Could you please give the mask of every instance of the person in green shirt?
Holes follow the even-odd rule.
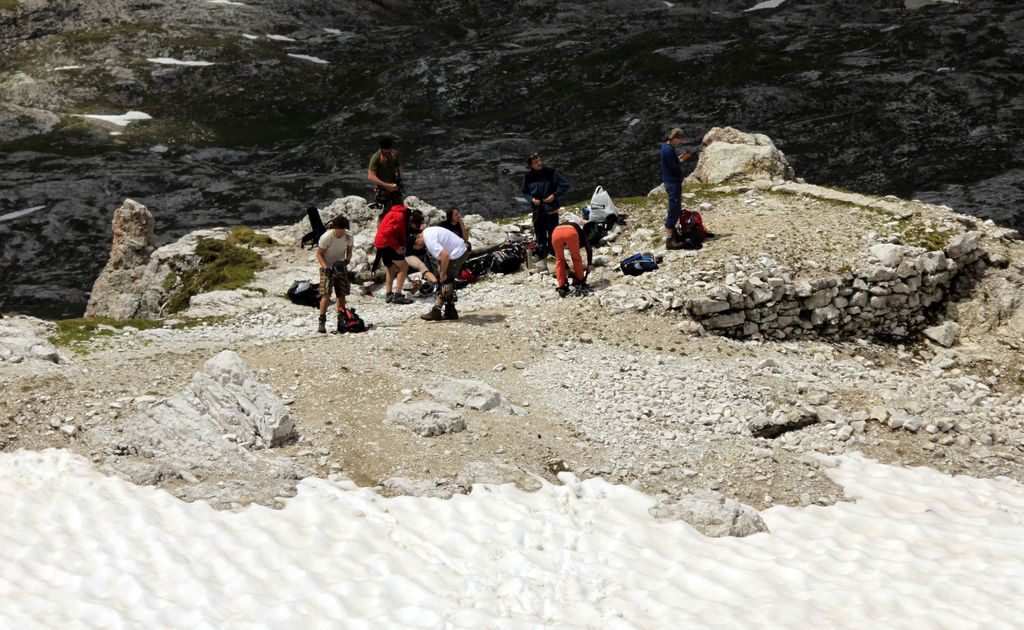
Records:
[[[381,137],[379,141],[379,149],[371,156],[368,171],[368,180],[375,185],[373,202],[380,205],[382,215],[388,212],[393,205],[402,205],[404,198],[402,187],[402,168],[397,151],[393,148],[393,140],[389,137]]]

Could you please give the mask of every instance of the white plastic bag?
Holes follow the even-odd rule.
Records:
[[[590,204],[590,212],[589,221],[604,222],[610,215],[617,215],[617,210],[608,192],[604,190],[602,186],[597,186],[593,194]]]

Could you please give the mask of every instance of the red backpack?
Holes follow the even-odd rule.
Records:
[[[674,232],[675,239],[682,249],[699,249],[703,247],[703,243],[708,233],[703,224],[701,215],[695,211],[683,210],[680,216],[678,226],[675,227]]]
[[[341,312],[344,316],[342,323],[342,331],[346,333],[354,333],[365,332],[368,328],[364,321],[356,314],[355,309],[347,308]]]

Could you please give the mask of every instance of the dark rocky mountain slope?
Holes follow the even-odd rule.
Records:
[[[106,259],[111,212],[128,196],[153,208],[163,240],[204,225],[265,224],[294,220],[304,205],[367,192],[366,163],[380,133],[395,135],[408,168],[407,189],[437,205],[458,204],[490,216],[522,211],[514,201],[525,153],[538,149],[574,182],[573,198],[586,198],[597,183],[620,195],[642,194],[658,181],[653,152],[668,126],[682,126],[695,140],[711,126],[726,125],[769,134],[807,180],[869,192],[917,196],[1020,227],[1024,197],[1024,5],[990,1],[933,4],[912,11],[902,2],[787,1],[775,9],[747,12],[751,2],[584,0],[572,3],[529,0],[393,0],[316,2],[244,0],[243,4],[112,0],[60,1],[0,0],[0,310],[79,313],[92,280]],[[133,109],[153,117],[121,129],[74,115],[123,113]],[[157,57],[212,62],[208,67],[162,65],[146,61]],[[45,208],[14,218],[10,213],[39,206]]]

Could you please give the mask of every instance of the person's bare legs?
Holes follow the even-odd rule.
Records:
[[[396,287],[395,292],[400,294],[403,290],[405,281],[409,271],[409,265],[403,261],[395,263],[398,268],[395,285]],[[390,290],[390,283],[389,285],[389,292]]]
[[[393,291],[394,277],[394,270],[395,265],[391,265],[386,268],[386,295],[390,295]]]

